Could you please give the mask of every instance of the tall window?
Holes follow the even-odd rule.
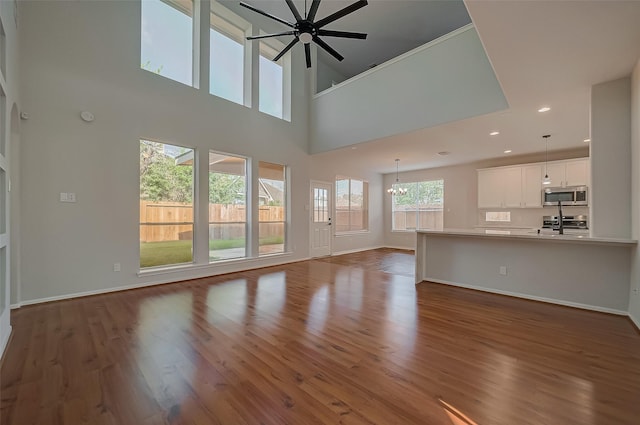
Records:
[[[366,181],[338,176],[336,180],[336,218],[335,222],[336,228],[336,233],[363,231],[368,229],[368,184]]]
[[[273,47],[265,42],[260,42],[259,83],[259,109],[260,111],[279,118],[283,118],[284,94],[284,73],[283,64],[284,60],[282,57],[276,62],[272,61],[282,49],[277,49]]]
[[[193,86],[193,0],[146,0],[142,2],[141,49],[141,68],[156,73],[187,85]]]
[[[247,182],[246,165],[247,161],[245,158],[223,154],[211,151],[209,155],[209,245],[210,261],[216,261],[235,258],[241,258],[246,256],[246,194]]]
[[[212,2],[210,19],[210,93],[239,104],[245,104],[245,43],[246,29],[250,25],[215,2]]]
[[[188,148],[145,140],[140,140],[140,268],[188,263],[193,261],[193,195],[194,191],[193,160],[194,150]],[[191,162],[183,160],[191,157]]]
[[[407,193],[403,195],[393,195],[392,208],[392,230],[397,231],[406,231],[420,229],[443,229],[443,214],[444,184],[444,180],[432,180],[419,182],[398,184],[393,186],[403,187],[407,189]]]
[[[259,164],[259,188],[258,192],[259,200],[259,255],[271,254],[284,252],[285,248],[286,234],[286,168],[284,165],[274,164],[260,161]]]

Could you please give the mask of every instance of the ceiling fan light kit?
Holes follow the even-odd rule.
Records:
[[[322,19],[315,21],[315,17],[321,0],[313,0],[307,14],[306,10],[304,18],[298,11],[292,0],[285,0],[297,22],[293,23],[263,11],[245,2],[239,2],[241,6],[274,20],[293,29],[291,30],[278,33],[256,36],[248,36],[246,40],[251,40],[290,35],[296,37],[272,60],[277,61],[293,47],[299,41],[303,43],[305,50],[306,64],[307,68],[311,68],[311,55],[310,44],[312,41],[339,61],[341,61],[345,58],[320,38],[320,36],[361,39],[366,39],[367,34],[361,33],[343,31],[339,31],[324,29],[323,27],[367,5],[368,0],[359,0],[352,4]]]

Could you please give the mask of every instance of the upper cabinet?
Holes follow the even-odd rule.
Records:
[[[530,165],[522,166],[522,200],[521,207],[526,208],[542,207],[542,181],[543,177],[542,172],[542,167],[539,163]]]
[[[546,172],[549,176],[553,187],[588,185],[589,181],[589,158],[580,159],[531,164],[483,169],[478,170],[478,208],[535,208],[542,207],[542,182]]]
[[[521,187],[521,172],[520,167],[505,167],[492,169],[478,170],[478,204],[479,208],[509,208],[520,207],[522,194]]]
[[[547,172],[551,182],[550,186],[553,187],[580,186],[588,186],[590,174],[589,171],[589,162],[588,158],[584,158],[580,159],[550,162],[547,166]]]

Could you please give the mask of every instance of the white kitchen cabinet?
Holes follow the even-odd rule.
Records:
[[[560,187],[573,186],[588,185],[589,181],[589,161],[587,157],[583,159],[550,162],[547,167],[549,177],[551,181],[550,187]]]
[[[478,208],[495,208],[493,207],[502,208],[503,197],[502,176],[499,169],[488,169],[484,170],[478,170]]]
[[[542,182],[546,172],[551,180],[549,187],[559,187],[589,185],[589,158],[582,158],[562,161],[554,161],[547,163],[539,163],[515,166],[491,168],[478,170],[478,208],[542,208],[542,191],[543,187]]]
[[[521,206],[524,208],[531,208],[542,207],[542,191],[543,167],[539,164],[533,164],[533,165],[522,166],[522,185]]]
[[[478,170],[478,208],[509,208],[520,207],[521,201],[521,167],[507,167],[501,168]]]
[[[582,186],[580,185],[589,186],[590,173],[589,160],[585,158],[586,159],[567,161],[566,166],[565,181],[567,186]]]

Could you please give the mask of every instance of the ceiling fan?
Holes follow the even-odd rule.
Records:
[[[310,41],[314,42],[338,60],[341,61],[345,58],[319,37],[319,36],[338,37],[345,38],[366,39],[367,34],[361,33],[323,29],[323,27],[367,5],[367,0],[359,0],[352,4],[326,17],[314,22],[315,17],[321,0],[313,0],[309,10],[304,17],[298,11],[292,0],[285,0],[296,20],[295,24],[263,11],[251,5],[241,1],[239,5],[244,7],[283,24],[293,29],[291,30],[272,34],[256,36],[248,36],[246,40],[252,40],[289,35],[293,35],[296,37],[274,58],[274,62],[278,60],[293,47],[296,43],[300,41],[304,44],[307,68],[311,67]]]

